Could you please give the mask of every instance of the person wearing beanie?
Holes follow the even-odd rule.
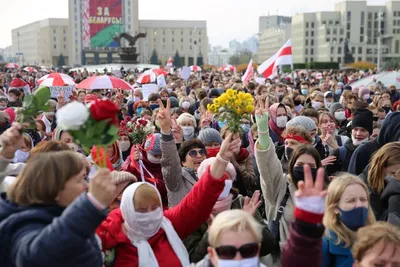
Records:
[[[160,162],[162,154],[161,151],[161,134],[156,133],[148,136],[142,147],[138,144],[134,144],[131,149],[130,154],[125,161],[121,168],[121,171],[127,171],[131,173],[137,177],[139,181],[144,182],[148,182],[156,186],[160,193],[163,205],[163,207],[168,207],[168,199],[167,192],[165,184],[163,177],[162,170]]]
[[[324,107],[327,109],[331,108],[330,107],[334,101],[334,96],[332,92],[330,91],[328,91],[324,93]]]
[[[179,102],[178,98],[174,97],[175,96],[171,96],[169,97],[170,101],[171,108],[178,108],[179,106]]]
[[[213,99],[218,98],[221,94],[220,90],[216,88],[212,88],[214,89],[209,90],[208,95],[209,98]]]
[[[207,158],[214,157],[216,157],[217,153],[218,153],[223,140],[222,139],[221,135],[218,131],[213,128],[209,127],[205,127],[199,132],[199,136],[198,137],[202,142],[205,146],[207,151]]]
[[[342,104],[338,103],[333,103],[330,108],[330,110],[329,112],[335,117],[337,124],[339,127],[338,134],[341,135],[341,134],[346,135],[347,131],[346,127],[348,123],[348,121],[346,118],[345,109]]]
[[[359,97],[360,101],[364,102],[365,103],[370,104],[372,101],[370,94],[372,92],[367,88],[362,88],[359,92]]]
[[[349,165],[350,160],[354,151],[355,151],[357,147],[369,141],[369,138],[373,131],[373,113],[367,109],[357,109],[355,112],[351,127],[352,131],[351,134],[351,138],[345,144],[334,151],[331,155],[335,156],[337,161],[332,165],[328,165],[326,169],[328,175],[332,175],[337,172],[347,172]]]
[[[235,167],[229,162],[224,173],[228,177],[225,181],[225,186],[213,208],[211,216],[214,217],[223,211],[235,209],[241,209],[245,210],[248,208],[244,197],[237,192],[232,186],[236,178],[236,174]],[[201,225],[202,226],[190,235],[190,236],[183,240],[183,242],[189,253],[190,262],[205,262],[209,261],[208,256],[206,259],[208,245],[207,233],[209,226],[206,222]],[[265,256],[273,251],[274,247],[274,239],[266,224],[262,223],[263,219],[257,208],[253,214],[249,213],[251,215],[262,225],[262,239],[260,253],[260,257]],[[203,175],[210,167],[214,161],[219,160],[215,157],[211,157],[202,162],[198,169],[198,176],[200,179]],[[260,191],[256,191],[250,201],[256,203],[260,200]],[[206,266],[200,263],[195,266]]]

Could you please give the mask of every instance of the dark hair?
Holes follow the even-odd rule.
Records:
[[[253,82],[249,82],[247,86],[249,90],[254,90],[255,88],[255,84]]]
[[[319,122],[319,112],[316,110],[312,108],[307,108],[303,110],[300,115],[303,116],[316,118]]]
[[[197,138],[192,138],[192,139],[185,141],[182,143],[178,151],[178,152],[180,159],[181,162],[185,162],[186,160],[186,156],[189,151],[195,148],[200,148],[205,149],[205,147],[201,140]]]
[[[149,103],[151,101],[158,101],[156,100],[161,99],[160,95],[157,93],[151,93],[148,98]]]
[[[321,161],[319,153],[313,146],[309,145],[302,144],[296,148],[293,152],[293,154],[289,162],[288,167],[288,172],[290,180],[293,172],[293,170],[294,166],[299,157],[304,154],[312,156],[315,160],[317,169],[321,167]]]
[[[8,92],[9,95],[11,93],[16,95],[16,97],[20,97],[21,96],[21,92],[17,89],[10,89]]]
[[[197,94],[198,101],[199,100],[200,101],[205,98],[207,97],[207,93],[203,90],[201,91]]]

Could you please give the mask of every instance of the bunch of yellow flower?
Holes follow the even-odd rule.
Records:
[[[246,118],[254,111],[254,100],[251,94],[247,93],[239,92],[233,89],[229,89],[219,97],[214,100],[213,104],[209,104],[207,108],[211,112],[218,116],[220,121],[227,121],[228,129],[232,132],[239,132],[241,128],[240,127],[240,123],[241,119]]]

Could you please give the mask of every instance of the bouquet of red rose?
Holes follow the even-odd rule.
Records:
[[[151,122],[145,119],[141,118],[137,118],[127,123],[126,126],[128,130],[128,135],[131,140],[132,144],[137,144],[142,145],[146,139],[147,136],[153,133],[154,133],[155,129]]]
[[[77,143],[81,146],[88,155],[92,146],[106,146],[114,143],[118,139],[117,128],[119,123],[118,118],[119,109],[112,101],[108,100],[97,100],[87,106],[82,103],[75,101],[68,104],[58,110],[56,116],[58,125],[61,129],[69,132]]]

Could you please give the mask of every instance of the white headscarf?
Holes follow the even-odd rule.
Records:
[[[185,247],[170,221],[163,214],[161,207],[161,215],[158,219],[157,217],[160,213],[158,209],[150,213],[154,221],[154,229],[153,233],[148,233],[141,228],[138,219],[138,213],[135,211],[133,201],[135,193],[138,187],[145,184],[152,186],[157,193],[161,204],[161,197],[156,187],[151,184],[144,182],[139,182],[132,184],[125,189],[123,193],[120,207],[124,221],[125,233],[135,247],[137,246],[139,262],[139,267],[144,267],[151,266],[158,267],[159,265],[152,249],[147,240],[153,236],[162,228],[166,234],[169,242],[173,250],[183,266],[190,266],[189,256]]]

